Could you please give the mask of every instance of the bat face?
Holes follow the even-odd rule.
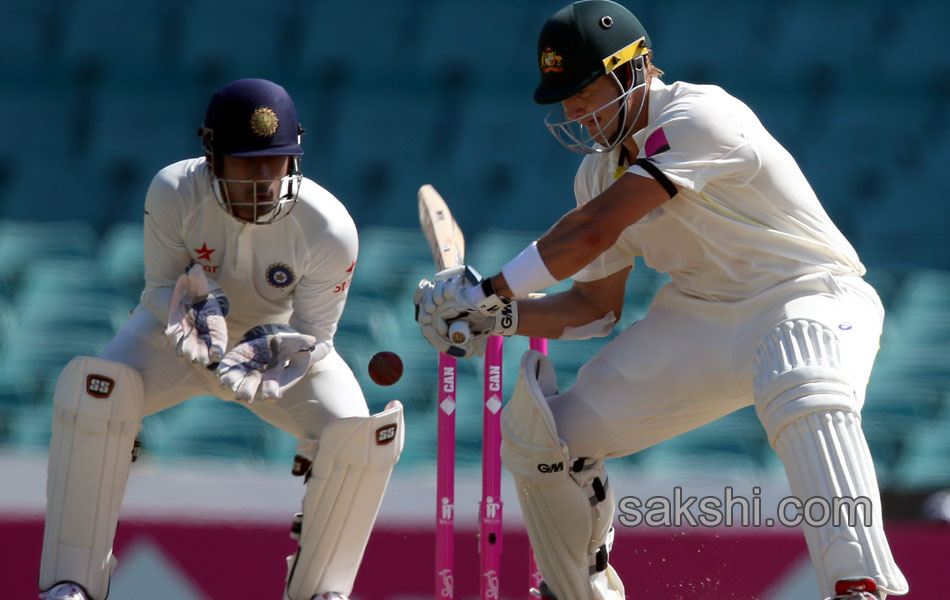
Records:
[[[432,251],[435,264],[439,270],[464,264],[465,252],[464,236],[444,200],[432,185],[426,184],[419,189],[418,200],[421,227]]]

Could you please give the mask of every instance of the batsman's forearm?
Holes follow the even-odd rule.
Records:
[[[605,231],[597,222],[579,211],[572,211],[563,217],[546,233],[537,242],[538,251],[551,275],[560,280],[569,278],[586,266],[608,249],[616,240],[616,235],[609,231]]]
[[[518,300],[518,335],[552,339],[560,339],[567,328],[581,328],[604,317],[602,309],[585,301],[580,301],[579,295],[570,290],[564,292],[545,296],[541,298],[524,299]]]

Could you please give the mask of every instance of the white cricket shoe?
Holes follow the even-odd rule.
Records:
[[[42,600],[89,600],[82,588],[76,584],[68,582],[64,582],[55,585],[47,591],[40,594],[39,599]]]
[[[345,595],[335,592],[330,592],[314,596],[313,600],[349,600]]]
[[[876,583],[873,579],[865,577],[856,577],[837,581],[835,587],[835,595],[827,600],[880,600],[881,597],[878,595]]]

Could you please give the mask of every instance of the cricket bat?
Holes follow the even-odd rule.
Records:
[[[465,242],[463,233],[451,213],[445,201],[436,189],[430,184],[425,184],[418,190],[418,201],[420,225],[432,252],[435,265],[438,271],[465,264]],[[459,320],[450,324],[449,337],[454,343],[464,343],[471,334],[468,325],[465,321]]]

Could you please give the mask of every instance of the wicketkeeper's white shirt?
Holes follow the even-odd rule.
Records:
[[[145,285],[141,300],[161,323],[166,323],[171,290],[187,264],[193,261],[203,266],[207,276],[221,286],[230,302],[231,311],[228,318],[229,342],[233,346],[248,329],[260,324],[287,323],[299,331],[316,336],[319,344],[314,357],[316,361],[328,352],[344,307],[358,252],[358,239],[355,224],[344,206],[329,192],[308,178],[303,179],[297,203],[289,215],[271,224],[257,225],[239,222],[224,211],[212,193],[210,167],[203,157],[170,164],[157,174],[148,190],[145,207]]]

